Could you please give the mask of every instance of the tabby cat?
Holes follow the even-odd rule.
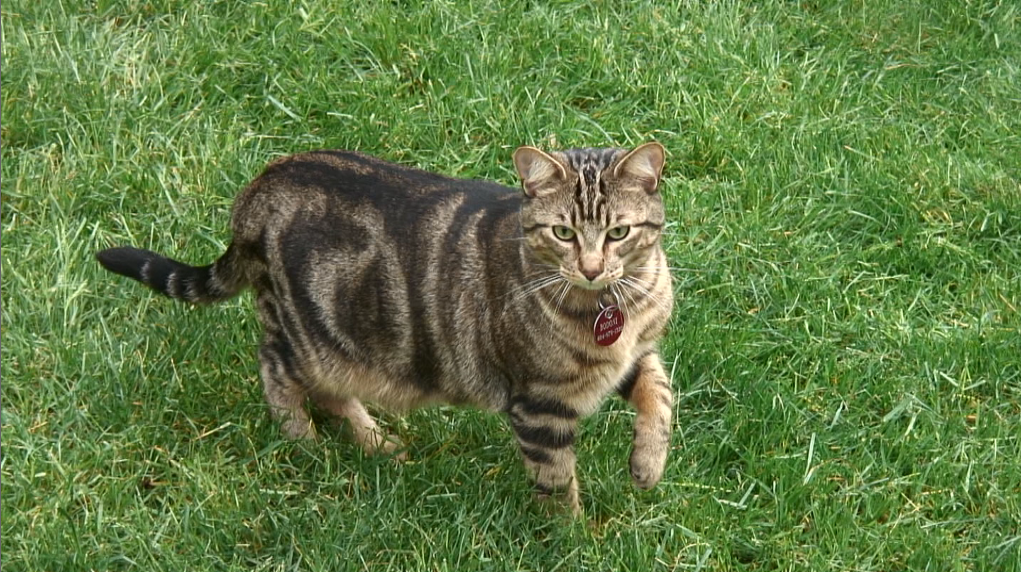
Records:
[[[314,437],[314,429],[305,406],[306,399],[348,422],[355,438],[364,449],[403,455],[401,442],[379,428],[362,403],[400,410],[432,403],[467,404],[506,413],[539,496],[558,498],[577,515],[580,505],[573,446],[580,417],[593,413],[614,389],[637,409],[629,471],[637,487],[652,488],[662,477],[671,434],[672,392],[656,347],[673,308],[672,284],[660,238],[666,216],[658,188],[665,158],[663,146],[653,141],[633,149],[578,149],[548,153],[532,147],[519,147],[512,157],[523,187],[521,191],[482,181],[454,179],[347,151],[330,150],[304,153],[276,160],[237,197],[232,214],[233,242],[211,266],[193,267],[140,248],[122,247],[100,251],[96,257],[107,270],[135,279],[169,297],[197,304],[227,300],[249,285],[255,288],[259,318],[265,331],[258,355],[266,400],[287,437]]]

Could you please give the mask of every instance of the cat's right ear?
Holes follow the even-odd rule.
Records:
[[[553,191],[567,179],[565,168],[554,158],[548,154],[536,148],[528,146],[524,146],[517,149],[512,156],[518,174],[521,180],[524,192],[527,197],[532,198]]]

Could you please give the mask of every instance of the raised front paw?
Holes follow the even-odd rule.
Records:
[[[661,480],[664,470],[668,448],[668,443],[655,443],[647,442],[636,442],[630,457],[630,468],[632,480],[637,487],[644,490],[654,487]]]

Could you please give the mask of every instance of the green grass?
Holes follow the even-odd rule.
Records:
[[[1021,8],[1008,1],[527,2],[126,1],[62,2],[11,0],[2,7],[2,558],[4,571],[229,570],[860,570],[1021,571]],[[651,493],[635,491],[626,475],[632,413],[616,400],[586,422],[579,450],[587,523],[549,515],[533,502],[508,430],[496,415],[444,407],[389,420],[409,444],[412,461],[401,465],[363,457],[336,431],[314,446],[281,440],[262,403],[254,354],[258,329],[248,296],[211,309],[174,304],[100,270],[91,253],[108,245],[132,243],[197,263],[210,261],[225,247],[231,198],[274,156],[319,147],[346,147],[445,173],[513,183],[509,154],[516,145],[567,146],[631,145],[654,138],[670,149],[664,187],[672,223],[667,247],[676,270],[678,305],[663,351],[676,388],[676,438],[663,483]]]

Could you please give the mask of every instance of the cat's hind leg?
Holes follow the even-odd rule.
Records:
[[[281,423],[281,430],[286,437],[293,439],[314,438],[315,433],[312,421],[305,407],[305,402],[308,394],[300,374],[294,366],[294,354],[289,344],[279,336],[267,334],[259,350],[259,358],[265,398],[269,406],[272,416]]]
[[[337,397],[332,395],[316,393],[313,397],[314,401],[321,407],[338,418],[347,421],[355,440],[367,455],[382,454],[394,455],[397,460],[407,460],[404,452],[397,453],[404,446],[398,438],[381,429],[362,403],[354,397]]]

